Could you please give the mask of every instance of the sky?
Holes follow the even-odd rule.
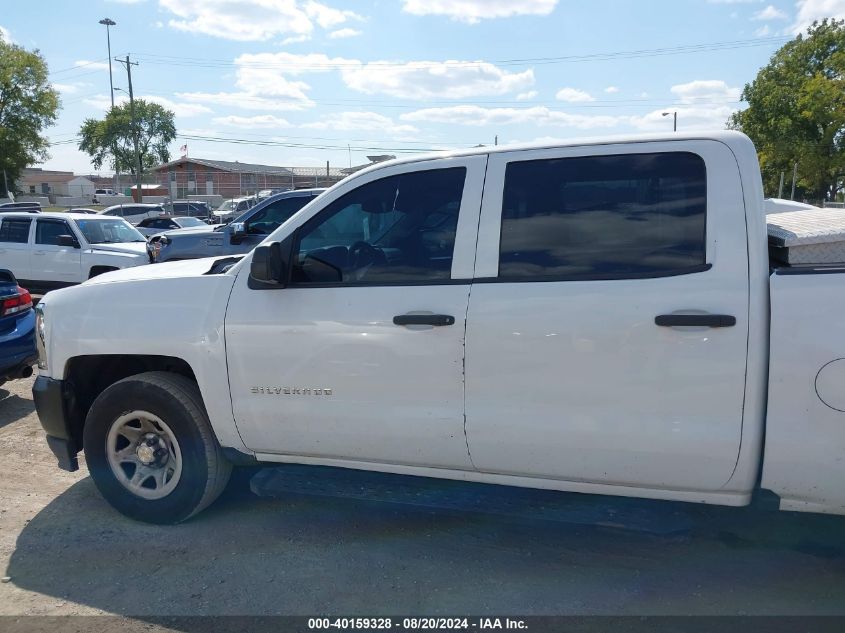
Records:
[[[76,148],[76,136],[84,119],[103,117],[110,103],[106,29],[98,20],[107,17],[118,23],[110,29],[112,57],[131,57],[134,95],[160,103],[174,112],[178,136],[171,146],[171,158],[180,157],[184,145],[191,157],[291,166],[345,166],[366,163],[368,155],[412,153],[498,143],[526,142],[670,130],[677,111],[679,131],[720,128],[739,107],[742,89],[780,46],[816,19],[845,16],[844,0],[334,0],[38,0],[9,3],[0,16],[0,36],[30,49],[38,48],[49,63],[51,82],[61,92],[62,108],[55,126],[46,131],[53,145],[44,168],[110,174],[107,166],[95,171],[87,156]],[[126,72],[122,64],[111,62],[115,88],[127,90]],[[116,101],[127,99],[124,92],[116,91]]]

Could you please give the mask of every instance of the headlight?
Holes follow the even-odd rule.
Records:
[[[44,311],[45,307],[44,303],[40,302],[35,308],[36,318],[36,344],[38,356],[38,360],[37,364],[39,369],[44,370],[48,370],[46,331],[46,327]]]

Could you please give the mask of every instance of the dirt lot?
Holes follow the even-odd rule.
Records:
[[[684,525],[673,534],[597,526],[526,516],[501,516],[475,511],[443,510],[288,493],[272,499],[251,495],[243,473],[216,505],[185,525],[162,528],[133,523],[107,508],[83,468],[74,475],[58,471],[42,437],[30,396],[31,381],[18,381],[0,388],[0,575],[10,578],[0,585],[0,614],[125,614],[138,616],[204,614],[349,614],[845,614],[845,518],[643,502],[636,512],[647,523]],[[624,501],[562,495],[611,508],[631,509]]]

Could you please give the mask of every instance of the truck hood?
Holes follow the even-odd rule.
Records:
[[[225,259],[230,261],[231,257],[213,257],[207,258],[161,263],[150,265],[138,266],[101,274],[87,281],[82,285],[94,285],[107,283],[162,279],[199,277],[209,274],[216,261]]]
[[[128,242],[126,243],[100,244],[91,244],[89,248],[93,251],[102,251],[126,254],[140,255],[147,256],[146,246],[146,242]]]

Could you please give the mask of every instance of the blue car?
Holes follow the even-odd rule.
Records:
[[[31,294],[19,286],[11,271],[0,268],[0,386],[8,380],[30,377],[33,372],[32,365],[37,361],[37,354],[35,336],[35,316]]]

